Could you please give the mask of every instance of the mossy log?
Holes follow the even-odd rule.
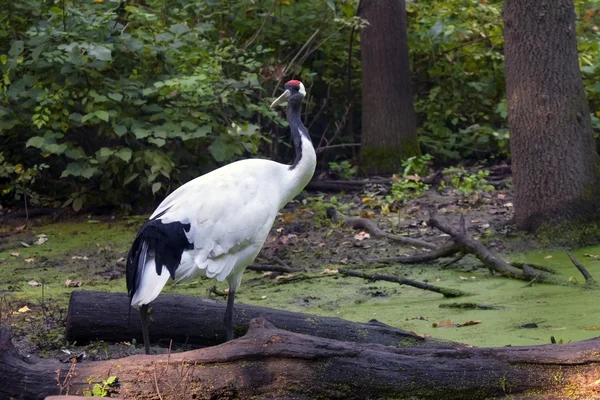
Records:
[[[460,346],[443,349],[396,347],[331,340],[277,329],[262,318],[253,319],[245,336],[217,346],[174,354],[132,356],[121,359],[73,364],[50,360],[33,363],[21,356],[13,346],[7,329],[0,330],[0,376],[4,377],[0,390],[0,399],[41,399],[52,394],[79,394],[110,376],[116,376],[116,384],[110,388],[110,395],[124,399],[184,400],[189,399],[345,399],[349,400],[380,399],[513,399],[600,398],[600,386],[596,383],[600,372],[600,338],[569,344],[525,347],[475,348]]]
[[[236,303],[234,307],[234,329],[235,337],[245,335],[250,320],[257,317],[265,317],[281,329],[325,338],[362,343],[374,343],[391,346],[412,344],[419,347],[449,347],[452,343],[431,339],[426,339],[413,333],[392,327],[374,320],[367,323],[358,323],[332,317],[324,317]],[[206,299],[188,295],[162,294],[151,303],[150,320],[150,339],[153,344],[159,343],[166,347],[170,342],[194,344],[202,346],[211,346],[224,342],[223,324],[226,302],[218,300]],[[141,343],[142,339],[140,318],[137,310],[129,308],[129,300],[125,293],[113,293],[80,290],[72,292],[67,318],[66,339],[80,344],[100,340],[111,342],[130,341],[134,338]]]

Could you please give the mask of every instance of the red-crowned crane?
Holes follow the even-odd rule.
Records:
[[[290,165],[262,159],[250,159],[234,162],[195,179],[178,188],[163,201],[140,229],[128,254],[126,270],[127,291],[133,307],[140,307],[145,352],[149,355],[148,305],[159,295],[169,278],[180,280],[202,276],[228,282],[229,290],[224,320],[226,341],[233,339],[233,307],[236,291],[241,282],[244,269],[253,262],[263,245],[279,210],[302,191],[314,174],[316,163],[316,155],[307,129],[301,122],[301,105],[306,92],[303,84],[295,79],[285,83],[285,91],[272,103],[271,107],[287,101],[287,120],[289,124],[296,154],[294,162]]]

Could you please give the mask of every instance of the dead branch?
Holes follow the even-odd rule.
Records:
[[[565,284],[566,282],[553,278],[549,273],[535,269],[527,265],[523,265],[522,269],[517,268],[502,260],[497,257],[481,243],[467,236],[465,226],[464,215],[461,214],[459,229],[459,233],[448,226],[442,224],[432,214],[427,224],[449,235],[460,246],[462,251],[466,253],[472,254],[480,260],[490,271],[496,272],[501,275],[517,279],[529,281],[537,276],[537,281],[558,284]]]
[[[595,281],[591,275],[584,266],[577,261],[572,255],[569,251],[565,251],[570,259],[575,266],[581,273],[584,277],[586,281],[586,283],[590,284],[594,284],[596,282]]]
[[[362,278],[375,281],[380,280],[392,282],[417,288],[442,294],[445,298],[453,298],[468,295],[468,294],[459,290],[439,287],[426,283],[390,275],[378,274],[367,274],[362,272],[343,269],[339,269],[339,273],[342,275]]]
[[[253,264],[249,266],[248,265],[247,269],[259,272],[273,272],[290,273],[299,272],[303,270],[301,269],[293,268],[280,265],[273,265],[257,264]]]
[[[461,260],[466,255],[465,253],[461,251],[454,257],[450,260],[446,262],[441,264],[440,267],[441,268],[443,269],[448,267],[453,264]]]
[[[378,258],[365,258],[363,261],[373,263],[395,263],[395,262],[408,264],[423,263],[433,261],[443,257],[447,257],[455,254],[460,251],[460,246],[454,243],[428,252],[413,254],[396,256],[392,257]]]
[[[519,262],[509,262],[509,264],[517,268],[522,269],[524,265],[527,265],[534,268],[538,270],[547,272],[551,274],[557,274],[556,270],[552,267],[540,264],[527,263]]]
[[[327,213],[328,217],[335,221],[342,221],[347,225],[354,229],[362,229],[377,237],[381,237],[396,241],[406,245],[414,246],[431,249],[436,249],[438,246],[434,244],[420,240],[405,237],[389,233],[382,230],[372,221],[366,218],[354,217],[347,217],[339,213],[334,208],[328,208]]]

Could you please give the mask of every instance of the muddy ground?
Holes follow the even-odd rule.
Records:
[[[282,210],[256,263],[302,268],[308,275],[322,274],[322,278],[296,280],[287,274],[247,271],[236,301],[240,302],[366,322],[372,318],[420,334],[481,346],[527,345],[549,343],[552,337],[559,343],[594,337],[600,329],[600,310],[594,289],[588,289],[562,249],[543,247],[536,239],[517,233],[510,224],[513,211],[510,178],[492,180],[495,187],[465,192],[448,185],[441,188],[436,184],[420,197],[402,202],[388,202],[389,184],[367,185],[360,190],[343,193],[306,192]],[[28,357],[52,357],[66,360],[73,354],[83,354],[85,360],[115,358],[143,352],[136,340],[123,343],[94,343],[82,346],[64,341],[64,326],[69,295],[74,290],[97,290],[125,292],[124,258],[138,227],[143,223],[145,216],[80,215],[64,212],[59,217],[48,215],[30,219],[26,226],[23,218],[2,219],[0,263],[0,322],[12,330],[13,340]],[[336,271],[341,268],[370,268],[362,259],[413,253],[421,250],[348,228],[327,218],[326,210],[331,207],[346,215],[370,218],[386,231],[443,245],[449,237],[425,225],[431,210],[436,210],[439,221],[457,227],[460,215],[464,215],[468,234],[480,240],[508,261],[524,261],[553,266],[567,285],[537,285],[492,275],[471,255],[448,268],[440,267],[447,259],[425,264],[409,265],[391,264],[376,271],[470,292],[472,296],[459,299],[444,299],[441,295],[391,283],[340,276]],[[167,286],[164,292],[214,297],[209,288],[226,289],[224,284],[202,279]],[[579,249],[574,253],[593,275],[600,276],[600,247]],[[494,310],[444,308],[449,304],[466,302],[496,306]],[[166,352],[165,348],[154,346],[153,352]]]

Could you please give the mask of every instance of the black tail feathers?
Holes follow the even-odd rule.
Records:
[[[147,221],[140,229],[128,254],[126,265],[126,279],[128,294],[132,299],[139,286],[141,279],[145,262],[147,257],[154,257],[155,261],[157,274],[160,275],[165,266],[173,280],[175,276],[175,272],[181,261],[182,254],[184,250],[189,250],[194,248],[193,243],[189,242],[184,232],[189,232],[190,228],[190,223],[173,222],[165,224],[157,219],[163,214],[161,214],[154,219]]]

